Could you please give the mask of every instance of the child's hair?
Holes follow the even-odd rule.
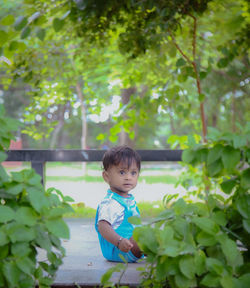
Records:
[[[141,158],[139,154],[136,151],[129,147],[125,145],[122,146],[116,146],[106,151],[104,154],[102,162],[103,162],[103,168],[106,172],[107,171],[109,167],[118,165],[121,163],[126,163],[128,167],[129,168],[134,160],[138,169],[140,172],[141,164]]]

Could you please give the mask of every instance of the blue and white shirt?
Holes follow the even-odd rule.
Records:
[[[121,251],[115,246],[111,243],[106,240],[100,233],[98,229],[98,223],[100,220],[104,220],[110,223],[115,232],[124,238],[131,239],[135,225],[130,224],[128,220],[130,216],[136,216],[140,217],[140,214],[133,196],[129,194],[127,198],[123,197],[118,194],[113,192],[109,189],[106,196],[103,200],[99,205],[97,211],[95,221],[95,228],[98,234],[99,241],[103,256],[110,261],[124,262],[120,256],[121,255],[129,262],[135,262],[139,259],[132,254],[131,250],[127,253]]]
[[[110,190],[108,190],[107,196],[102,200],[98,207],[97,222],[101,220],[104,220],[111,224],[112,228],[115,230],[120,226],[124,219],[125,211],[125,205],[130,210],[132,215],[130,216],[136,216],[140,217],[140,214],[136,205],[136,202],[133,195],[129,194],[127,198],[121,196],[115,193]],[[122,200],[122,205],[121,203]]]

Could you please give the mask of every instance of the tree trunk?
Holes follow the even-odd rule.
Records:
[[[59,106],[58,120],[59,120],[58,124],[56,126],[53,131],[50,144],[50,149],[56,148],[56,146],[55,146],[58,141],[57,141],[58,139],[58,135],[64,125],[64,120],[65,106]]]
[[[84,104],[84,96],[82,92],[82,85],[79,81],[76,85],[76,89],[78,97],[80,101],[81,117],[82,123],[81,140],[81,149],[83,150],[87,149],[87,125],[86,112],[86,108]],[[83,167],[83,174],[86,175],[86,162],[83,162],[82,169]]]
[[[170,30],[169,32],[174,44],[178,50],[187,62],[192,65],[193,68],[195,73],[197,90],[199,96],[202,96],[202,92],[200,80],[199,73],[196,61],[196,48],[197,34],[196,36],[197,30],[197,20],[195,16],[191,15],[189,15],[193,20],[193,39],[192,44],[193,60],[192,60],[187,56],[176,42],[174,35],[173,35]],[[200,102],[200,110],[202,129],[202,136],[203,142],[207,143],[207,126],[205,114],[204,104],[204,100],[203,100],[201,101]]]
[[[136,91],[136,87],[129,87],[131,88],[123,89],[121,91],[121,97],[122,103],[123,105],[127,105],[129,103],[131,95],[135,93]],[[131,147],[134,147],[134,141],[130,139],[128,133],[124,131],[124,129],[123,128],[119,135],[119,145],[127,145]],[[125,114],[124,119],[124,120],[127,118]]]
[[[217,115],[218,114],[214,113],[212,115],[212,127],[216,128],[217,126]]]
[[[172,135],[176,134],[176,130],[174,125],[174,121],[172,113],[172,111],[173,110],[169,109],[169,113],[170,123],[171,131]]]
[[[234,89],[232,96],[232,130],[235,134],[236,130],[236,110],[235,95],[235,91]]]

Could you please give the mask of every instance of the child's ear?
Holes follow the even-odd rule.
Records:
[[[109,183],[109,179],[107,171],[103,171],[102,174],[103,178],[105,181],[105,182]]]

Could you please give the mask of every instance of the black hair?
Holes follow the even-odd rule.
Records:
[[[110,149],[105,152],[102,160],[103,164],[103,168],[106,172],[107,171],[109,167],[118,165],[121,163],[126,163],[128,167],[129,168],[134,160],[135,162],[137,167],[140,172],[141,166],[141,158],[139,154],[134,150],[128,146],[124,145],[121,146],[116,146]]]

